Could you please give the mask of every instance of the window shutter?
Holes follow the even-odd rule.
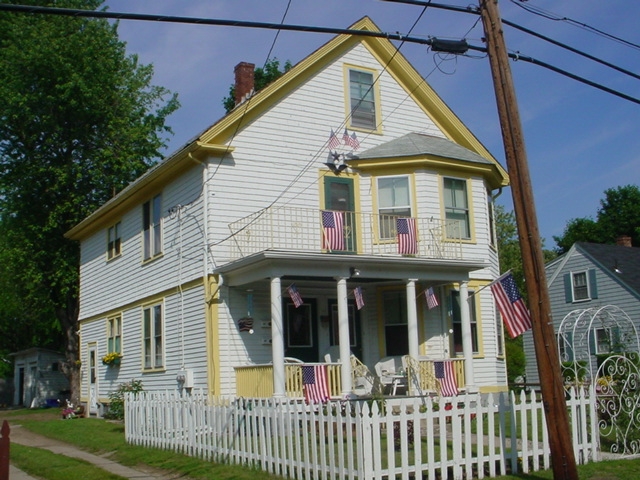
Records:
[[[592,299],[597,299],[598,297],[598,293],[596,277],[596,270],[594,269],[589,269],[588,272],[590,295],[591,300]]]
[[[571,274],[567,272],[564,276],[565,301],[567,303],[572,303],[573,299]]]
[[[589,351],[590,355],[595,355],[597,351],[596,348],[596,334],[595,330],[591,329],[590,331],[589,329],[588,335]]]

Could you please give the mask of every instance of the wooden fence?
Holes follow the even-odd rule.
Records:
[[[459,479],[482,478],[549,468],[549,445],[542,403],[535,394],[466,395],[453,398],[410,397],[331,402],[320,406],[310,406],[288,399],[230,399],[210,398],[204,395],[179,396],[174,393],[126,394],[125,429],[127,442],[138,445],[167,449],[213,461],[240,464],[296,479]],[[578,463],[598,460],[598,431],[593,396],[582,391],[572,393],[567,401],[572,427],[574,449]]]

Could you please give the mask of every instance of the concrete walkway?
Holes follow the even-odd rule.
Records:
[[[97,455],[89,453],[71,445],[36,434],[28,430],[23,428],[18,424],[10,425],[11,429],[10,435],[11,443],[48,450],[54,453],[78,459],[83,460],[111,473],[115,474],[127,479],[138,480],[169,480],[179,478],[186,478],[178,474],[168,474],[165,472],[150,469],[146,470],[136,469],[119,464],[109,459],[107,455]],[[11,480],[28,480],[34,479],[14,466],[11,466],[10,477]]]

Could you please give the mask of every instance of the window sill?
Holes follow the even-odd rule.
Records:
[[[161,258],[163,258],[164,254],[162,253],[160,253],[152,257],[146,258],[148,259],[143,259],[142,264],[143,265],[149,264]]]

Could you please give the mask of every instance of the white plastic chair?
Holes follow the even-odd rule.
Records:
[[[407,379],[404,371],[402,357],[400,356],[390,356],[381,358],[376,364],[375,369],[376,373],[384,389],[388,389],[392,395],[396,395],[398,388],[407,388]]]

